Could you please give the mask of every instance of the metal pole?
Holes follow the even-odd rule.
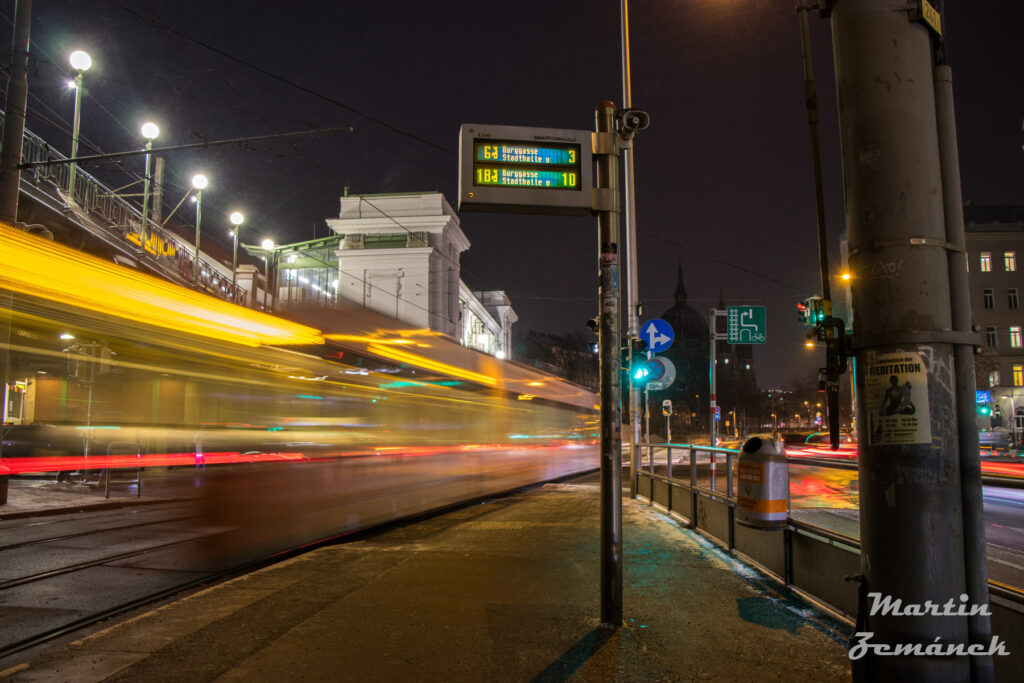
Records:
[[[817,101],[809,27],[808,14],[811,8],[809,0],[797,0],[796,10],[799,18],[805,82],[805,97],[809,130],[811,140],[813,175],[814,175],[819,262],[822,292],[822,312],[826,319],[831,318],[833,314],[830,286],[827,238],[823,193],[823,185],[818,128]],[[828,417],[831,449],[837,450],[840,444],[839,425],[839,411],[838,374],[833,371],[834,366],[830,351],[826,356],[826,364],[829,369],[826,390],[826,402],[828,409]]]
[[[606,101],[596,107],[596,142],[601,154],[595,154],[597,165],[596,194],[605,189],[610,196],[610,209],[598,210],[599,237],[600,313],[599,335],[601,379],[600,384],[601,419],[601,624],[619,626],[622,622],[622,539],[621,497],[622,493],[621,442],[621,418],[619,288],[618,250],[620,214],[618,176],[618,143],[615,131],[615,105]]]
[[[958,596],[967,592],[958,430],[951,416],[956,414],[953,345],[968,340],[954,330],[949,293],[949,251],[944,224],[940,160],[928,28],[908,20],[905,0],[846,0],[833,4],[831,16],[836,75],[856,335],[854,341],[857,362],[861,552],[865,592],[915,605],[961,604]],[[968,618],[929,613],[909,617],[862,604],[858,632],[868,633],[873,646],[952,644],[968,642]],[[872,652],[854,663],[855,680],[968,681],[971,657],[883,657]],[[914,414],[897,412],[900,397],[913,398]],[[894,386],[911,378],[914,386]]]
[[[650,429],[649,388],[645,385],[643,392],[642,412],[644,421],[644,442],[648,445],[648,449],[650,449]]]
[[[22,151],[28,91],[27,82],[27,70],[32,0],[16,0],[14,30],[11,52],[11,73],[8,83],[5,111],[5,121],[2,140],[2,155],[0,159],[0,219],[16,225],[20,183],[20,166]]]
[[[162,221],[162,206],[164,182],[164,157],[156,156],[154,163],[153,183],[152,196],[152,220],[155,224],[160,225]]]
[[[237,302],[236,292],[237,280],[237,260],[238,238],[238,232],[240,229],[240,225],[236,225],[233,231],[233,249],[232,272],[232,300]]]
[[[716,423],[715,419],[716,413],[716,343],[717,310],[712,308],[709,315],[710,329],[710,363],[709,378],[710,400],[709,430],[710,436],[710,447],[716,447]]]
[[[274,293],[270,300],[271,306],[271,310],[275,311],[279,310],[278,303],[278,297],[280,293],[279,280],[279,252],[275,249],[273,253],[272,266],[270,270],[272,275],[273,289]],[[621,452],[621,442],[618,446]]]
[[[270,286],[270,275],[269,271],[270,267],[270,261],[268,256],[263,256],[264,264],[264,287],[263,308],[266,312],[268,305],[268,297]],[[254,286],[255,284],[255,278],[254,280]]]
[[[12,42],[11,65],[5,107],[6,115],[2,137],[2,154],[0,158],[0,219],[13,225],[17,224],[17,213],[20,188],[20,167],[27,100],[27,67],[31,18],[31,0],[18,0],[15,4],[14,32]],[[13,294],[7,291],[0,294],[0,378],[6,390],[10,376],[9,352],[11,327],[10,323],[13,306]],[[0,505],[7,504],[8,476],[3,474],[0,478]],[[3,457],[3,445],[0,439],[0,457]]]
[[[987,556],[979,447],[975,411],[976,384],[973,346],[958,343],[954,349],[957,415],[960,456],[960,472],[963,506],[965,569],[968,596],[972,604],[988,603]],[[971,317],[958,153],[957,146],[951,68],[941,63],[933,68],[947,243],[964,250],[947,250],[953,330],[966,333],[971,332]],[[989,616],[975,614],[968,617],[968,630],[971,643],[988,644],[993,634]],[[994,675],[992,656],[971,656],[970,660],[972,681],[991,681]]]
[[[194,284],[199,285],[200,261],[200,246],[201,224],[201,210],[202,190],[197,190],[196,211],[196,226],[194,252]]]
[[[630,341],[639,336],[639,310],[636,235],[636,217],[634,196],[634,162],[632,149],[622,149],[624,170],[624,217],[625,221],[624,242],[626,269],[627,335]],[[639,443],[641,435],[641,400],[640,391],[630,383],[630,423],[631,427],[630,468],[630,497],[635,498],[637,494],[637,473],[640,468],[640,456]],[[620,9],[622,44],[623,103],[625,108],[631,108],[631,84],[628,0],[621,0]],[[632,368],[633,344],[629,343],[629,361]]]
[[[826,317],[832,317],[832,304],[830,292],[828,253],[823,194],[823,183],[821,167],[816,90],[814,78],[808,19],[807,15],[810,10],[809,0],[797,0],[796,10],[799,16],[805,83],[805,96],[809,129],[811,140],[815,193],[820,272],[822,288],[823,310]]]
[[[149,233],[148,218],[150,189],[151,155],[147,153],[145,159],[145,168],[144,187],[142,209],[142,227],[141,236],[144,249],[148,239]],[[152,141],[147,139],[146,148],[147,152],[152,149]]]
[[[74,80],[75,93],[73,123],[73,133],[71,149],[71,158],[77,157],[79,141],[80,123],[81,97],[83,82],[83,71],[77,69]],[[68,196],[71,201],[74,201],[76,173],[77,163],[71,163],[69,169]]]

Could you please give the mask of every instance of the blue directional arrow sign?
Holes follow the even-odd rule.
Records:
[[[648,350],[653,353],[659,353],[667,349],[671,346],[674,339],[674,333],[671,326],[665,321],[661,319],[652,319],[645,322],[640,329],[640,338],[647,342]]]

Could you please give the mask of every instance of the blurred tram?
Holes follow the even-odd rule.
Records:
[[[288,311],[291,320],[244,308],[102,260],[0,224],[0,339],[5,355],[3,450],[0,454],[0,474],[92,472],[122,467],[239,466],[262,463],[335,462],[356,458],[400,458],[472,454],[477,461],[533,453],[534,466],[520,478],[500,479],[503,489],[597,467],[597,399],[590,391],[536,370],[467,349],[428,330],[404,330],[396,320],[354,306]],[[445,480],[461,472],[421,468],[428,481]],[[482,482],[469,488],[477,495],[491,489]],[[465,458],[453,464],[465,469]]]

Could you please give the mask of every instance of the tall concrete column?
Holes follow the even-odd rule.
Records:
[[[832,20],[852,283],[857,376],[862,564],[866,593],[912,605],[956,603],[966,590],[953,343],[961,340],[952,327],[948,262],[930,44],[927,28],[910,20],[906,0],[843,0],[833,5]],[[860,607],[864,633],[870,633],[870,643],[900,644],[967,643],[967,618],[959,616],[897,616],[870,598]],[[862,680],[969,681],[968,657],[874,656],[870,653],[854,663],[855,678]]]

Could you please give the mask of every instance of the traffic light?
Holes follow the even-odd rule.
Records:
[[[991,410],[988,404],[979,404],[977,410],[977,411],[980,416],[987,417],[991,415]]]
[[[644,386],[650,379],[651,372],[646,359],[643,359],[638,362],[635,362],[630,371],[630,378],[632,383],[637,386]]]
[[[825,315],[821,297],[815,295],[807,298],[797,303],[798,319],[803,325],[815,326],[825,320]]]
[[[625,381],[636,387],[642,388],[650,380],[650,371],[648,367],[647,344],[642,338],[623,338],[620,348],[620,356],[621,368],[624,375]]]

